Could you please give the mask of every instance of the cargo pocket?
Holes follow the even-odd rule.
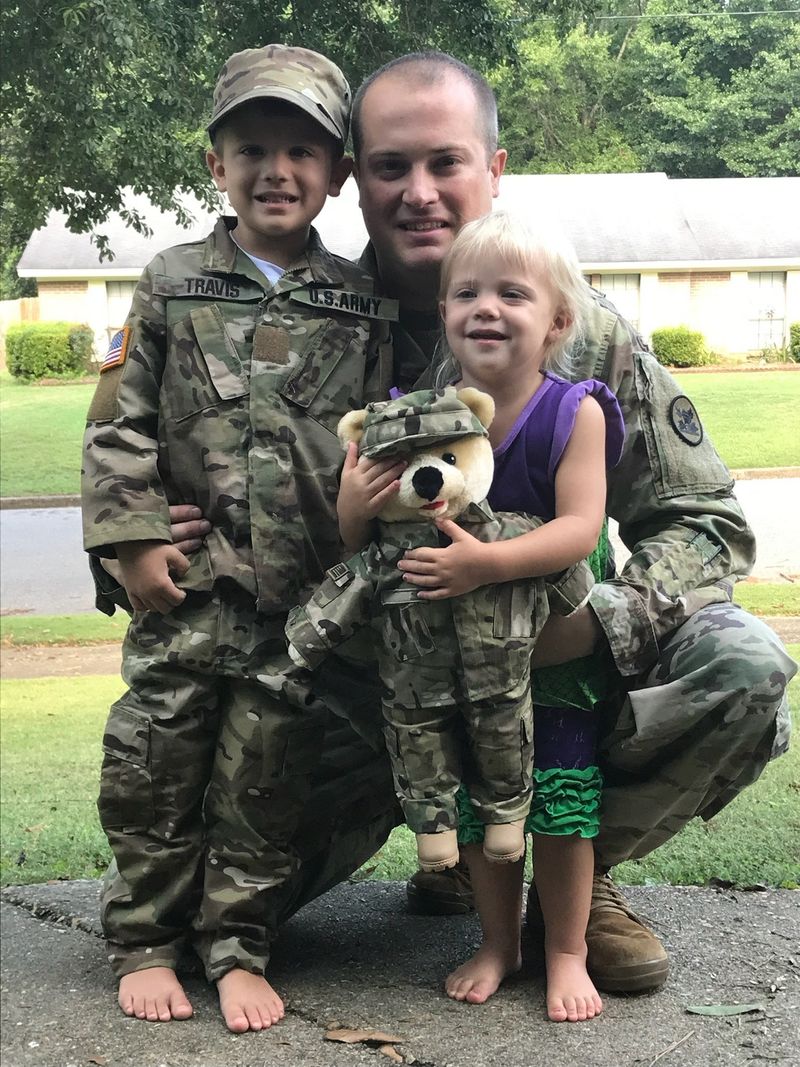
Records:
[[[525,579],[500,583],[496,585],[492,633],[495,638],[532,638],[537,635],[547,616],[546,602],[541,581],[532,579]]]
[[[150,765],[151,729],[149,721],[143,716],[125,708],[119,703],[112,706],[102,744],[104,754],[98,808],[102,827],[107,830],[126,828],[148,829],[155,822],[155,813]]]

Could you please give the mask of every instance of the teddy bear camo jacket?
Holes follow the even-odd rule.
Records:
[[[531,654],[535,640],[552,609],[566,614],[583,601],[593,580],[585,565],[571,569],[554,588],[541,579],[529,578],[479,588],[460,596],[435,601],[418,599],[415,589],[404,580],[396,564],[408,549],[440,545],[434,525],[418,522],[378,523],[379,538],[348,561],[332,568],[309,602],[291,611],[285,633],[294,649],[309,668],[317,666],[327,654],[367,625],[373,628],[381,678],[389,691],[391,702],[407,707],[433,707],[456,703],[459,696],[475,701],[506,693],[529,676]],[[472,506],[455,521],[481,541],[490,542],[516,537],[541,525],[541,520],[523,515],[493,512],[486,503]]]
[[[272,288],[230,237],[224,218],[206,240],[175,247],[155,257],[139,282],[126,325],[112,342],[89,413],[84,445],[82,486],[85,549],[110,557],[117,542],[150,539],[170,541],[168,504],[196,503],[213,526],[204,549],[192,554],[190,571],[179,583],[183,588],[209,590],[217,579],[231,580],[257,599],[258,607],[267,613],[288,610],[341,557],[335,506],[342,452],[334,431],[344,411],[384,397],[390,387],[391,353],[387,330],[392,303],[373,296],[374,282],[359,268],[327,252],[313,233],[305,254]]]

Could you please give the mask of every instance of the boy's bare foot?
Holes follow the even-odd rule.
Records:
[[[167,967],[154,967],[125,974],[120,980],[118,1002],[124,1014],[149,1021],[158,1021],[183,1020],[189,1018],[194,1012],[174,971]]]
[[[518,945],[504,949],[493,945],[483,944],[474,955],[445,979],[446,994],[453,999],[481,1005],[494,994],[504,978],[520,969],[521,958]]]
[[[226,1024],[231,1031],[239,1033],[251,1030],[257,1031],[268,1028],[284,1017],[284,1006],[280,997],[263,976],[251,973],[238,968],[234,968],[217,981],[218,992],[221,1010]]]
[[[547,978],[547,994],[546,998],[548,1018],[552,1021],[565,1021],[576,1022],[591,1019],[603,1011],[602,1001],[586,970],[585,957],[565,952],[548,952],[546,960]]]

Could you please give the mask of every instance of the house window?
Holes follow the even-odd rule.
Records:
[[[749,309],[748,342],[746,346],[747,350],[759,350],[775,346],[780,347],[784,344],[785,334],[786,276],[785,272],[748,272]]]
[[[638,328],[640,311],[639,298],[640,274],[601,274],[599,278],[599,287],[616,307],[619,312],[633,325]]]
[[[109,339],[123,326],[127,318],[136,286],[136,281],[106,281],[107,318]]]

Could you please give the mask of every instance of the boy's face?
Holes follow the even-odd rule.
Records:
[[[321,212],[327,196],[337,196],[351,169],[351,160],[347,157],[334,160],[336,147],[332,138],[319,124],[299,110],[280,102],[254,101],[236,110],[225,123],[216,149],[207,153],[207,162],[217,188],[226,193],[237,216],[236,239],[247,252],[281,266],[288,266],[306,247],[310,222]]]

